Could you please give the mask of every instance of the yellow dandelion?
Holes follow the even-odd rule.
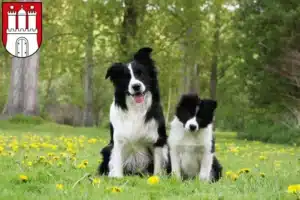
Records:
[[[64,186],[63,184],[56,184],[56,189],[59,190],[63,190]]]
[[[32,161],[28,161],[27,164],[28,166],[32,166],[33,162],[32,164]]]
[[[265,173],[260,173],[260,175],[263,179],[265,177]]]
[[[49,153],[48,154],[49,157],[53,157],[54,155],[55,154],[51,152]]]
[[[72,149],[74,146],[72,142],[67,142],[66,146],[68,147],[66,148]]]
[[[117,193],[121,192],[121,188],[117,187],[112,187],[111,190],[112,193]]]
[[[86,168],[86,165],[82,163],[78,165],[77,168],[82,169]]]
[[[8,153],[9,156],[13,157],[15,154],[14,152],[10,151]]]
[[[62,152],[61,154],[60,152],[60,156],[66,158],[67,157],[67,153]]]
[[[46,158],[45,156],[39,156],[39,161],[43,161],[47,159]]]
[[[96,140],[98,139],[92,138],[88,140],[88,143],[90,144],[94,144],[98,141]]]
[[[152,185],[157,184],[159,183],[160,179],[158,176],[153,176],[149,177],[147,181],[148,183],[148,184]]]
[[[94,178],[92,183],[93,185],[100,184],[100,179],[98,178]]]
[[[283,153],[287,151],[283,148],[282,148],[278,151],[281,153]]]
[[[88,160],[83,160],[82,163],[83,164],[86,166],[88,165]]]
[[[296,184],[294,185],[289,185],[288,188],[288,193],[292,193],[297,194],[295,193],[300,193],[300,184]]]
[[[33,144],[30,144],[30,148],[36,149],[40,146],[39,145],[35,143],[31,143]]]
[[[20,175],[19,178],[22,182],[27,182],[28,181],[28,177],[25,175]]]
[[[10,148],[15,152],[17,152],[19,147],[17,146],[19,145],[14,145]]]
[[[243,168],[239,170],[238,174],[249,173],[250,171],[250,169],[248,168]]]
[[[77,159],[77,158],[73,156],[70,158],[72,161],[76,161]]]
[[[236,181],[237,180],[239,176],[236,174],[234,173],[230,175],[231,180]]]
[[[50,160],[51,161],[46,161],[45,164],[48,165],[52,166],[53,164],[54,163]]]
[[[52,145],[51,149],[54,150],[58,149],[57,148],[57,145]]]
[[[230,179],[235,181],[236,179],[237,181],[238,175],[232,171],[227,171],[226,173],[226,177]]]
[[[227,177],[228,177],[235,172],[231,171],[228,171],[225,173]]]
[[[53,156],[53,160],[57,160],[55,161],[59,160],[60,157],[58,156]]]
[[[267,158],[267,157],[262,155],[258,157],[260,158],[258,159],[262,160],[266,160]]]
[[[229,151],[233,153],[238,153],[239,151],[238,147],[231,147],[230,146]]]

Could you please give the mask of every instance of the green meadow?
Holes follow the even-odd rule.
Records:
[[[254,141],[238,140],[233,132],[217,132],[217,154],[224,167],[223,178],[218,182],[213,184],[205,183],[195,180],[181,182],[171,177],[162,176],[150,178],[128,177],[118,180],[97,176],[96,170],[101,159],[99,151],[108,141],[108,130],[97,128],[76,128],[49,123],[29,124],[23,124],[0,121],[0,177],[1,181],[0,188],[0,200],[26,199],[30,200],[63,199],[81,200],[86,199],[129,199],[147,200],[154,199],[179,199],[200,199],[257,200],[297,199],[297,193],[292,192],[298,186],[291,186],[300,182],[300,148],[296,146],[275,145]],[[287,191],[290,185],[290,193]]]

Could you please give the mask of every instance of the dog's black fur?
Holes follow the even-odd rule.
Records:
[[[198,123],[200,129],[206,127],[213,122],[214,115],[214,111],[217,106],[217,102],[211,99],[200,99],[200,97],[195,93],[189,93],[187,94],[183,94],[181,97],[179,102],[176,107],[176,115],[180,122],[181,121],[184,125],[190,119],[194,117],[196,113],[196,108],[198,106],[200,111],[198,112],[197,113],[196,117],[197,125]],[[222,176],[222,170],[223,168],[218,159],[217,159],[215,155],[213,158],[213,162],[212,167],[213,177],[211,181],[214,182],[218,181]],[[211,148],[211,153],[215,153],[215,136],[213,135],[212,143]]]
[[[161,104],[160,99],[160,94],[158,81],[157,76],[157,70],[153,61],[150,56],[152,49],[148,47],[144,47],[146,48],[142,48],[135,53],[131,62],[132,69],[134,74],[137,79],[143,82],[146,87],[146,91],[150,91],[152,95],[152,104],[146,113],[145,122],[146,123],[153,119],[159,124],[157,132],[159,136],[157,141],[153,145],[153,147],[162,147],[167,144],[167,138],[165,121]],[[127,88],[131,77],[126,64],[122,63],[114,63],[107,71],[105,78],[110,78],[110,79],[114,86],[115,91],[114,94],[115,101],[115,105],[120,107],[125,113],[128,108],[126,104],[126,96],[130,95]],[[113,137],[114,133],[114,127],[110,122],[110,143],[102,149],[100,153],[103,158],[103,160],[98,169],[99,175],[107,175],[109,171],[108,163],[109,163],[111,152],[114,145],[114,141]],[[147,173],[149,174],[153,174],[154,168],[154,164],[152,159],[148,166]],[[130,171],[124,171],[124,175],[133,175],[137,173]],[[168,163],[167,171],[169,174],[171,170],[170,163]],[[149,149],[149,154],[153,157],[151,149]]]

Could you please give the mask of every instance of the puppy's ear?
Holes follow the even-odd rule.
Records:
[[[210,99],[202,99],[200,103],[204,108],[205,109],[209,110],[213,112],[217,107],[217,101]]]
[[[194,105],[200,104],[201,102],[200,98],[197,93],[188,93],[184,94],[180,97],[179,104],[183,106]]]
[[[121,63],[115,63],[111,65],[108,69],[106,73],[105,78],[106,79],[110,78],[110,80],[114,80],[117,77],[121,70],[123,70],[124,65]]]
[[[151,52],[153,51],[152,48],[148,47],[144,47],[140,49],[134,54],[134,59],[142,63],[145,62],[150,61],[151,59]]]

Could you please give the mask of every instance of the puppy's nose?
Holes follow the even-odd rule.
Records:
[[[140,91],[141,85],[142,84],[137,83],[135,84],[133,84],[132,87],[134,91]]]
[[[192,124],[190,125],[189,126],[190,131],[195,131],[197,127],[195,127],[197,126]]]

